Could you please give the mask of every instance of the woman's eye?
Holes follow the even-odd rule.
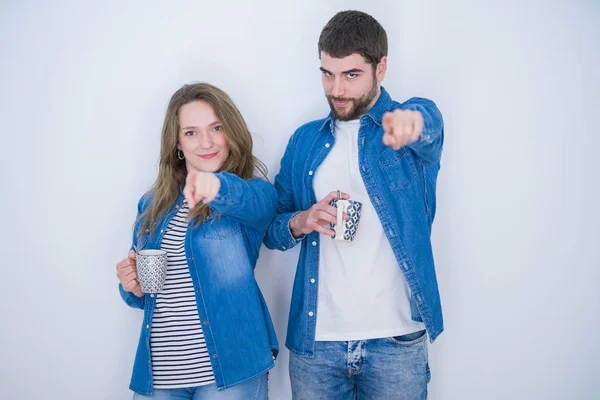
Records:
[[[193,131],[187,131],[186,133],[185,131],[185,136],[194,136],[196,133]]]
[[[219,126],[216,126],[212,129],[215,131],[221,131],[223,130],[223,126],[221,125],[217,125]]]

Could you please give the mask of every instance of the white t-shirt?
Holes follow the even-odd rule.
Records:
[[[338,242],[322,234],[320,242],[316,341],[335,341],[362,340],[403,335],[424,329],[424,324],[411,320],[410,290],[383,230],[381,223],[371,203],[358,167],[358,134],[360,120],[348,121],[336,121],[334,132],[336,141],[329,154],[316,172],[313,185],[318,201],[332,191],[339,190],[349,194],[351,199],[362,202],[362,213],[356,235],[352,243]]]

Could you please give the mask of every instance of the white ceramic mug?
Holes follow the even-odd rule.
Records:
[[[344,200],[339,198],[333,200],[331,203],[332,206],[337,208],[337,220],[335,224],[330,224],[331,229],[335,231],[335,236],[331,237],[335,240],[345,242],[351,242],[353,241],[357,231],[360,219],[362,207],[362,203],[354,200]],[[343,215],[344,211],[348,215],[348,219],[344,222]]]

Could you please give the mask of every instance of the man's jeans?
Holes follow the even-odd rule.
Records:
[[[428,361],[426,331],[421,331],[397,337],[357,341],[315,342],[315,353],[313,358],[298,355],[294,353],[290,353],[290,374],[293,400],[422,400],[427,398],[427,385],[430,379]]]

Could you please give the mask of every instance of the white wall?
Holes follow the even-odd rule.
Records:
[[[598,122],[600,6],[597,1],[546,2],[330,1],[270,2],[219,1],[55,2],[9,1],[0,2],[1,221],[2,289],[0,343],[0,399],[25,399],[129,399],[127,388],[142,315],[121,303],[113,265],[127,253],[137,199],[156,176],[161,122],[170,95],[182,84],[193,81],[209,81],[225,89],[236,102],[256,136],[255,151],[275,175],[288,137],[300,123],[326,115],[327,108],[320,84],[316,44],[321,27],[337,11],[354,7],[371,13],[386,27],[390,41],[389,70],[385,85],[398,101],[417,95],[435,99],[445,116],[446,142],[438,188],[438,213],[433,238],[447,330],[430,349],[432,372],[430,399],[590,399],[598,397],[600,362],[598,303],[600,264],[596,256],[600,227],[597,151],[600,145]],[[263,250],[257,272],[283,345],[297,250],[285,253]],[[285,350],[271,378],[271,399],[290,399]]]

